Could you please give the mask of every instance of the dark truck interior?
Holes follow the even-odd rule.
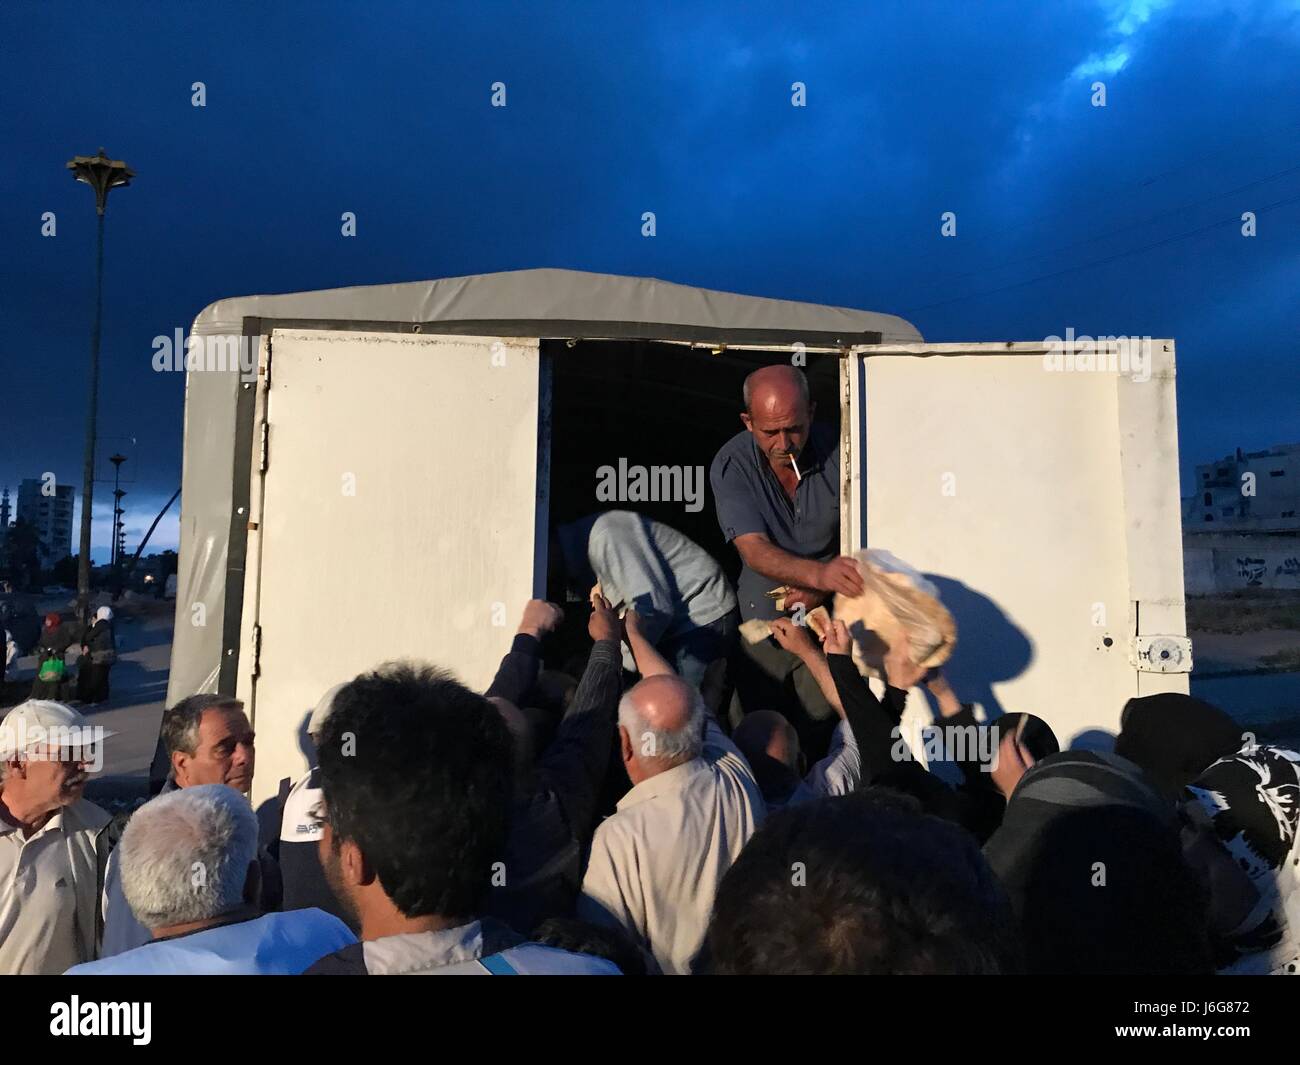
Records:
[[[725,542],[718,525],[707,475],[714,455],[742,426],[740,419],[743,380],[753,369],[791,360],[791,348],[736,351],[649,341],[542,341],[541,348],[552,360],[550,524],[554,527],[603,509],[629,509],[679,529],[716,558],[734,583],[741,565],[735,549]],[[682,501],[600,503],[596,497],[597,472],[603,465],[617,468],[621,457],[628,465],[702,467],[703,479],[700,509],[690,512]],[[839,425],[839,355],[808,352],[805,368],[819,421]],[[585,646],[586,609],[575,603],[546,660],[552,667],[572,666],[573,649]]]
[[[791,360],[790,349],[712,353],[711,349],[642,341],[580,341],[570,348],[564,341],[542,341],[542,350],[552,357],[551,524],[568,522],[597,510],[615,507],[634,510],[679,529],[717,558],[733,579],[739,572],[739,559],[720,533],[707,480],[712,457],[728,439],[741,430],[742,386],[746,375],[760,367]],[[681,501],[602,504],[596,500],[597,471],[602,465],[617,467],[621,457],[628,465],[702,467],[705,489],[700,510],[691,513]],[[816,420],[839,425],[838,356],[808,352],[805,370],[816,407]]]

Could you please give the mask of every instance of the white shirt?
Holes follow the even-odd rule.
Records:
[[[744,757],[711,718],[707,720],[702,756],[636,784],[617,805],[617,812],[602,823],[596,831],[578,905],[578,917],[598,923],[620,925],[650,950],[664,973],[687,973],[704,940],[718,883],[767,813],[760,790]]]
[[[835,729],[827,756],[815,764],[781,806],[785,808],[824,797],[845,795],[857,790],[861,780],[861,760],[857,743],[847,722],[842,719]]]
[[[59,810],[30,838],[10,823],[0,820],[0,974],[57,974],[94,956],[93,908],[78,905],[80,896],[93,899],[96,878],[95,837],[108,820],[108,815],[88,801],[80,800],[71,807]]]

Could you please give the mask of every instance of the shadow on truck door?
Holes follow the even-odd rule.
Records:
[[[1003,707],[994,691],[994,684],[1005,682],[1023,673],[1034,659],[1034,648],[1031,638],[1013,622],[994,600],[954,578],[927,573],[926,577],[937,586],[941,600],[953,615],[957,628],[957,643],[952,657],[942,669],[962,703],[979,703],[990,720],[1009,712],[1027,712],[1048,718],[1050,707]]]

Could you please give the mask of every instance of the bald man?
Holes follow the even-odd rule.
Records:
[[[807,610],[826,601],[835,592],[860,595],[863,583],[855,562],[838,556],[840,528],[839,434],[830,426],[813,424],[815,410],[803,372],[790,365],[760,368],[744,380],[742,430],[722,447],[713,460],[710,477],[719,523],[726,539],[734,544],[744,563],[737,588],[742,620],[779,618],[780,612],[766,592],[782,584],[794,589],[785,602],[786,610],[802,604]],[[739,702],[751,709],[758,705],[781,709],[798,726],[806,748],[821,755],[834,724],[834,711],[799,658],[769,641],[744,647],[746,659],[736,677]],[[739,718],[737,706],[733,708],[733,725]]]
[[[860,755],[850,727],[843,721],[837,725],[829,753],[805,773],[806,761],[796,730],[782,715],[770,710],[759,710],[746,715],[734,733],[733,739],[753,769],[769,812],[822,797],[847,794],[857,789],[861,778]]]
[[[699,691],[669,672],[646,677],[623,696],[619,706],[619,740],[623,763],[632,787],[596,831],[578,905],[578,916],[598,924],[621,926],[653,955],[664,974],[688,973],[705,937],[717,885],[766,814],[764,801],[748,763],[707,712]]]

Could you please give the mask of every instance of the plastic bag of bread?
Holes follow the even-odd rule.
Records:
[[[873,549],[856,552],[852,557],[858,561],[864,584],[864,594],[853,597],[836,594],[833,615],[845,623],[853,640],[853,658],[860,673],[875,677],[883,677],[883,659],[888,648],[897,639],[906,639],[910,643],[912,660],[927,668],[939,666],[950,658],[956,643],[956,627],[953,617],[940,601],[937,588],[916,570],[886,550]]]

